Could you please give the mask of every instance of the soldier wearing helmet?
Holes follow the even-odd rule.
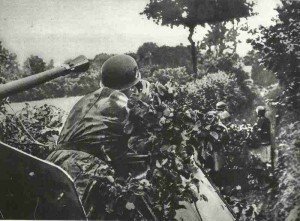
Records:
[[[269,119],[265,116],[266,112],[266,108],[262,106],[258,106],[256,109],[257,117],[257,121],[254,126],[253,129],[254,134],[257,139],[259,144],[257,148],[250,149],[250,153],[253,155],[257,156],[259,158],[264,162],[271,162],[271,124]]]
[[[205,120],[206,125],[205,127],[203,149],[202,147],[201,154],[202,160],[205,167],[211,170],[210,172],[214,174],[215,178],[217,174],[222,169],[224,162],[224,156],[223,151],[224,145],[227,141],[227,129],[225,125],[221,122],[218,116],[218,111],[210,111],[206,113],[205,118],[206,122]]]
[[[221,101],[216,104],[216,109],[218,113],[218,116],[220,120],[224,125],[228,126],[229,122],[230,124],[231,117],[228,111],[227,110],[227,106],[225,102]]]
[[[73,108],[70,113],[60,134],[58,141],[58,147],[61,149],[68,149],[84,151],[99,157],[103,156],[103,150],[111,160],[116,160],[126,153],[127,136],[123,133],[123,128],[128,112],[127,107],[128,97],[133,93],[137,92],[135,85],[140,82],[141,76],[136,61],[131,57],[127,55],[116,55],[104,62],[101,72],[101,76],[100,89],[82,98]]]
[[[255,130],[261,144],[262,145],[270,145],[271,141],[271,131],[270,133],[271,128],[271,124],[269,119],[265,116],[266,112],[266,108],[262,106],[258,106],[256,109],[257,117],[257,121],[254,127]]]
[[[127,105],[128,100],[131,94],[146,93],[148,82],[142,80],[136,61],[131,57],[127,55],[116,55],[104,62],[101,71],[101,88],[87,95],[77,102],[70,112],[59,137],[57,148],[53,153],[49,155],[48,160],[56,164],[66,170],[75,180],[75,185],[85,208],[86,212],[90,214],[87,218],[98,219],[105,219],[105,215],[100,217],[97,215],[105,213],[105,205],[94,203],[90,204],[90,200],[83,197],[90,194],[92,186],[102,177],[105,170],[110,166],[115,172],[117,177],[121,177],[126,178],[128,171],[126,167],[126,155],[129,151],[127,145],[129,135],[125,133],[124,127],[129,113]]]

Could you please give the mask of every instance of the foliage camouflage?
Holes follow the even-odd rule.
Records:
[[[242,92],[231,76],[224,73],[217,73],[208,75],[204,78],[195,81],[186,73],[184,68],[160,70],[166,74],[154,73],[152,77],[154,82],[158,82],[153,87],[152,99],[144,102],[131,98],[129,106],[131,110],[129,120],[125,128],[126,132],[131,136],[128,143],[129,148],[139,154],[150,154],[150,160],[147,170],[142,179],[135,179],[131,176],[125,181],[115,179],[113,170],[109,165],[103,164],[108,172],[102,174],[103,184],[100,193],[105,194],[105,211],[101,211],[100,215],[107,214],[103,217],[114,217],[134,219],[141,219],[140,211],[146,208],[138,208],[142,196],[142,201],[153,210],[147,214],[153,215],[160,220],[174,219],[176,209],[180,208],[179,201],[195,202],[199,200],[204,200],[206,196],[200,196],[192,191],[189,185],[198,185],[199,181],[192,176],[197,167],[192,156],[199,155],[199,144],[203,138],[205,124],[204,113],[214,108],[216,101],[225,100],[235,107],[235,102],[242,102],[241,96]],[[44,143],[51,147],[61,125],[62,110],[46,105],[39,108],[25,107],[18,115],[27,129],[33,136],[36,143]],[[7,141],[21,149],[40,157],[45,158],[51,150],[39,145],[33,145],[33,140],[22,130],[17,118],[10,115],[12,125],[3,127],[10,133],[4,133],[10,137]],[[235,165],[241,169],[245,161],[239,161],[240,152],[245,151],[247,136],[241,129],[232,127],[226,155],[228,156],[227,165]],[[137,174],[139,169],[132,167],[132,175]],[[235,95],[239,100],[233,100]],[[243,208],[236,213],[242,213]],[[205,101],[207,100],[214,101],[211,103]],[[227,96],[234,93],[231,98]],[[115,182],[110,182],[112,177]],[[22,143],[16,146],[17,142]]]
[[[162,51],[172,51],[176,57],[181,57],[175,54],[187,51],[185,47],[177,49],[158,47],[152,44],[147,50],[138,52],[149,80],[157,83],[153,88],[152,100],[142,102],[132,98],[130,105],[131,109],[130,118],[125,129],[131,136],[128,146],[137,153],[151,154],[147,172],[141,179],[135,179],[131,176],[126,181],[114,179],[114,170],[109,165],[105,165],[101,180],[105,184],[92,190],[105,195],[105,212],[110,218],[119,217],[131,219],[141,219],[141,209],[137,205],[151,205],[151,211],[147,210],[149,217],[168,220],[173,218],[180,199],[190,201],[205,200],[205,196],[200,196],[190,191],[189,185],[198,186],[198,181],[191,175],[196,163],[191,156],[199,156],[200,149],[207,133],[206,128],[205,113],[214,108],[217,101],[224,100],[228,103],[230,112],[234,114],[251,104],[254,95],[244,83],[248,76],[242,69],[239,56],[234,52],[235,48],[234,44],[229,53],[225,53],[223,41],[236,42],[236,29],[226,30],[222,24],[212,25],[211,33],[204,39],[210,49],[201,47],[205,52],[200,57],[199,72],[206,76],[202,78],[188,75],[186,68],[162,69],[154,65],[169,66],[161,62],[161,59],[152,59],[152,66],[147,67],[146,51],[162,54]],[[269,27],[261,27],[262,36],[253,43],[255,48],[260,50],[262,61],[269,69],[275,72],[281,84],[285,85],[285,90],[275,104],[281,119],[277,118],[278,125],[283,125],[277,139],[280,143],[279,166],[275,174],[280,184],[276,198],[270,204],[274,203],[276,215],[282,219],[287,217],[293,205],[300,198],[288,191],[292,188],[295,192],[299,192],[296,182],[299,174],[293,165],[297,165],[296,150],[300,141],[296,139],[299,131],[298,118],[283,122],[287,114],[292,115],[297,109],[297,98],[299,94],[297,81],[299,44],[298,40],[299,20],[296,13],[300,3],[296,1],[282,1],[283,5],[278,8],[279,18],[276,24]],[[224,176],[238,177],[237,182],[230,183],[225,180],[220,184],[222,191],[238,218],[248,220],[267,219],[268,215],[259,213],[259,202],[248,198],[253,191],[261,191],[261,195],[271,195],[269,187],[270,175],[269,166],[248,155],[246,149],[257,145],[256,138],[252,135],[251,126],[232,124],[228,129],[228,137],[223,149],[227,171],[222,171]],[[3,105],[7,101],[2,101],[0,127],[2,139],[21,149],[45,159],[50,152],[61,125],[61,111],[51,106],[33,108],[28,106],[15,116],[9,115]],[[94,63],[89,71],[89,76],[82,74],[77,78],[58,79],[33,92],[27,92],[22,95],[37,98],[49,96],[55,88],[59,96],[72,95],[96,90],[100,79],[98,75],[101,65],[110,55],[102,54],[94,59]],[[1,46],[1,76],[8,80],[20,74],[15,56]],[[180,66],[188,61],[170,59],[170,63]],[[22,119],[32,138],[22,128],[18,119]],[[171,4],[182,1],[153,1]],[[183,11],[170,10],[184,17]],[[165,186],[173,190],[168,192]],[[189,183],[182,183],[185,178]],[[223,39],[227,34],[227,40]],[[207,171],[212,170],[208,166]],[[137,171],[135,167],[131,171]]]
[[[201,78],[195,79],[186,73],[186,68],[176,68],[174,69],[161,69],[154,71],[152,76],[147,79],[151,82],[155,82],[157,81],[164,85],[169,85],[171,91],[175,88],[180,88],[179,90],[184,92],[185,94],[177,98],[185,100],[185,105],[190,105],[194,109],[200,110],[204,112],[215,109],[216,102],[223,101],[227,102],[230,111],[246,109],[251,103],[255,95],[250,90],[244,83],[245,76],[243,71],[237,68],[230,68],[235,72],[226,74],[224,71],[215,72]],[[202,104],[199,104],[199,100],[201,100]]]

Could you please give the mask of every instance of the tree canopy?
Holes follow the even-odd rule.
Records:
[[[11,80],[17,78],[18,75],[20,71],[19,68],[19,64],[17,60],[17,55],[13,53],[12,53],[2,45],[2,43],[0,40],[0,77],[3,77],[4,79]]]
[[[277,23],[268,27],[260,27],[261,35],[256,39],[252,41],[252,45],[262,54],[262,58],[261,62],[269,69],[275,73],[282,84],[287,86],[290,83],[296,81],[295,77],[299,74],[299,64],[300,28],[299,16],[300,2],[298,1],[286,0],[282,0],[282,6],[280,6],[276,9],[278,12],[278,17],[275,21]]]
[[[191,50],[193,66],[193,72],[197,75],[197,52],[194,40],[192,39],[196,26],[199,25],[212,24],[220,22],[234,19],[238,19],[242,17],[246,17],[252,14],[252,9],[253,3],[249,2],[245,0],[150,0],[141,14],[145,14],[148,19],[152,19],[158,24],[172,27],[181,25],[189,29],[189,34],[188,39],[191,44]]]
[[[35,56],[31,55],[30,57],[25,60],[23,70],[24,68],[24,74],[27,75],[31,75],[36,74],[42,72],[46,70],[46,64],[43,59],[37,56]]]
[[[152,42],[146,42],[138,48],[137,52],[138,62],[140,66],[155,65],[161,68],[170,67],[175,67],[190,66],[190,50],[187,46],[179,45],[174,47],[168,46],[159,46],[156,44]]]
[[[150,20],[151,18],[157,23],[161,23],[161,25],[173,26],[173,25],[177,26],[182,25],[186,27],[193,27],[199,25],[203,25],[206,23],[217,23],[222,21],[229,20],[249,16],[251,12],[252,3],[250,3],[245,0],[150,0],[142,13],[146,15]]]

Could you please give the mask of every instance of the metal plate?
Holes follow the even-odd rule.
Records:
[[[0,142],[0,214],[0,218],[9,219],[82,219],[86,219],[84,211],[75,189],[74,184],[72,180],[67,173],[60,168],[50,163],[30,155],[8,145]]]

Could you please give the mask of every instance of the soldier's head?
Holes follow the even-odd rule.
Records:
[[[225,110],[227,106],[225,102],[221,101],[217,103],[216,106],[216,110],[221,111]]]
[[[256,112],[258,116],[265,116],[266,110],[266,108],[262,106],[258,106],[256,109]]]
[[[104,62],[102,66],[101,73],[101,85],[109,88],[118,90],[125,91],[131,88],[141,81],[141,77],[137,63],[134,58],[128,55],[115,55]]]
[[[205,117],[206,123],[211,124],[213,124],[217,122],[218,120],[218,115],[216,111],[210,111],[206,113]]]

